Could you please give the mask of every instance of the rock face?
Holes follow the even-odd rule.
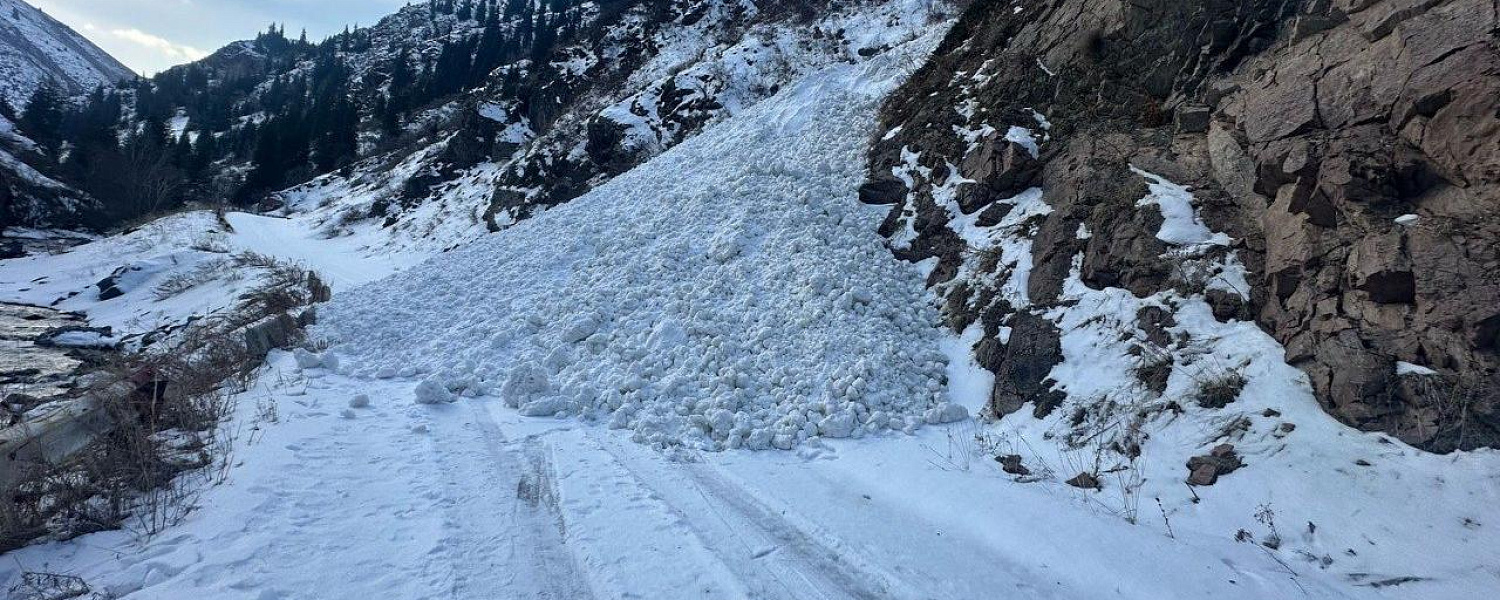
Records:
[[[1490,0],[1311,0],[1293,1],[1054,0],[1023,7],[984,1],[972,3],[930,63],[889,100],[871,157],[871,180],[860,197],[894,207],[884,228],[899,255],[911,260],[937,259],[931,280],[955,329],[982,322],[986,336],[976,349],[982,364],[998,374],[991,410],[1004,415],[1034,401],[1038,411],[1059,402],[1046,374],[1058,361],[1055,327],[1039,316],[1057,304],[1072,271],[1091,289],[1122,288],[1141,298],[1167,288],[1202,294],[1219,320],[1254,320],[1287,349],[1287,361],[1305,371],[1325,410],[1352,426],[1387,432],[1424,449],[1442,452],[1500,444],[1500,166],[1500,57],[1492,31],[1500,17]],[[1248,290],[1213,289],[1165,259],[1161,214],[1134,209],[1152,182],[1135,168],[1190,187],[1206,225],[1231,237],[1231,244],[1204,249],[1210,259],[1232,253],[1247,271]],[[1030,238],[1029,266],[982,258],[968,247],[955,220],[978,215],[980,225],[1016,221],[1019,193],[1039,187],[1049,207],[1013,224]],[[996,284],[1022,265],[1030,270],[1023,293],[1009,293]],[[1429,367],[1438,375],[1397,375],[1398,361]]]

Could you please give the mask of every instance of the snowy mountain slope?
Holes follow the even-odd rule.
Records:
[[[669,4],[626,11],[598,37],[564,45],[555,54],[571,58],[550,64],[547,106],[538,106],[537,93],[524,100],[497,85],[473,90],[428,113],[445,124],[440,133],[392,155],[372,158],[344,174],[334,173],[278,194],[288,213],[311,211],[333,233],[370,220],[390,230],[392,244],[442,249],[507,226],[542,209],[565,202],[694,135],[708,125],[748,109],[800,75],[837,61],[851,61],[906,41],[945,14],[946,4],[924,0],[865,0],[845,5],[806,5],[807,17],[779,2],[757,5],[725,0],[699,4]],[[489,161],[459,160],[469,135],[497,140]]]
[[[36,153],[36,143],[17,132],[14,124],[0,116],[0,231],[17,222],[39,227],[66,227],[78,224],[81,216],[98,205],[85,194],[38,171],[21,158]]]
[[[202,508],[166,534],[140,542],[121,532],[18,550],[0,568],[8,582],[37,565],[83,576],[96,590],[119,597],[328,598],[453,596],[463,598],[977,598],[1005,591],[1036,598],[1155,598],[1211,594],[1214,598],[1381,597],[1374,589],[1347,589],[1318,571],[1294,575],[1258,548],[1223,536],[1185,532],[1176,540],[1148,533],[1042,489],[1016,486],[950,450],[970,426],[933,427],[854,440],[807,438],[797,453],[655,451],[599,424],[523,417],[503,400],[516,393],[552,391],[518,388],[435,406],[413,405],[426,385],[408,377],[368,377],[426,334],[433,343],[412,348],[411,363],[456,366],[456,351],[483,368],[492,355],[472,335],[539,352],[586,333],[576,321],[548,322],[546,309],[604,308],[617,299],[623,335],[600,335],[605,356],[579,355],[602,366],[584,378],[601,387],[627,384],[621,362],[669,355],[673,360],[632,376],[658,390],[671,380],[719,382],[721,389],[772,391],[777,381],[702,368],[690,352],[639,352],[638,342],[689,345],[713,356],[716,346],[744,352],[748,343],[796,342],[800,347],[755,355],[810,369],[782,381],[822,385],[859,358],[849,350],[899,343],[896,358],[875,366],[868,396],[877,396],[905,376],[937,374],[954,384],[921,391],[977,408],[985,390],[965,383],[977,371],[959,346],[939,341],[917,272],[888,257],[873,229],[879,215],[854,201],[862,153],[881,96],[937,41],[937,33],[862,61],[816,70],[769,100],[575,201],[385,280],[347,292],[329,308],[322,330],[342,346],[321,356],[280,356],[240,402],[242,423],[257,423],[229,483],[208,491]],[[906,294],[889,304],[839,291],[852,283]],[[640,395],[645,415],[668,406],[694,410],[671,396]],[[788,251],[804,273],[773,273]],[[661,276],[678,278],[681,290],[663,298]],[[829,280],[826,288],[785,284],[796,277]],[[777,407],[800,417],[824,408],[792,404]],[[912,311],[906,326],[892,327],[890,309]],[[496,315],[496,322],[462,328],[475,313]],[[712,303],[692,303],[694,286],[712,291]],[[529,304],[533,286],[552,295],[544,305]],[[827,345],[811,344],[801,334],[827,335]],[[654,429],[690,441],[681,427]],[[369,407],[343,409],[362,394]],[[761,319],[764,325],[732,320],[735,314]],[[573,235],[585,224],[598,236]]]
[[[18,111],[23,109],[42,82],[52,82],[65,97],[81,95],[101,86],[110,86],[135,76],[128,68],[76,32],[22,0],[0,0],[0,98]],[[38,154],[36,144],[19,133],[5,117],[0,117],[0,231],[15,223],[35,227],[78,227],[87,215],[98,208],[96,201],[77,189],[40,172],[33,166],[47,161]]]
[[[33,91],[44,81],[51,81],[69,95],[80,95],[99,86],[111,86],[121,81],[134,78],[135,74],[116,59],[70,28],[21,0],[0,0],[0,74],[0,96],[18,109],[24,107]]]

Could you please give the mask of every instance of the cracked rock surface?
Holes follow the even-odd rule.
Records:
[[[986,331],[977,347],[980,363],[998,374],[991,409],[1002,416],[1031,401],[1039,414],[1060,403],[1048,369],[1059,362],[1054,322],[1041,317],[1061,304],[1070,272],[1093,289],[1122,288],[1141,298],[1167,289],[1204,296],[1218,320],[1253,320],[1286,348],[1286,360],[1304,371],[1327,412],[1361,429],[1384,431],[1421,448],[1442,452],[1500,444],[1500,55],[1496,47],[1497,7],[1491,0],[1336,0],[1208,2],[1055,0],[1021,8],[987,1],[972,4],[930,62],[887,102],[871,160],[867,202],[893,205],[883,229],[900,257],[934,264],[929,280],[956,330],[978,322]],[[1206,259],[1232,258],[1244,267],[1249,290],[1204,289],[1182,274],[1159,235],[1162,215],[1135,209],[1150,182],[1132,166],[1189,188],[1208,228],[1228,234],[1232,244],[1204,249]],[[963,235],[977,215],[979,227],[1009,223],[1028,260],[986,260]],[[1018,193],[1039,188],[1047,209],[1016,217]],[[1397,373],[1399,363],[1419,364],[1437,374]],[[1026,289],[1005,291],[1021,268]]]

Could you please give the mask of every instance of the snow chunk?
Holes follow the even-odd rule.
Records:
[[[967,409],[961,405],[950,403],[946,403],[928,410],[924,413],[924,419],[927,424],[936,425],[963,421],[969,419],[970,415]]]
[[[535,417],[552,416],[570,411],[574,407],[574,403],[564,398],[549,398],[528,402],[520,407],[519,412],[522,416]]]
[[[322,360],[320,356],[312,352],[302,348],[298,348],[293,351],[293,355],[298,367],[304,370],[318,368],[323,365]]]
[[[430,405],[456,402],[456,398],[444,384],[433,378],[429,378],[419,383],[415,390],[415,403]]]

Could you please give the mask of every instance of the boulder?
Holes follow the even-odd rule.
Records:
[[[1206,106],[1196,105],[1189,105],[1178,108],[1174,115],[1176,131],[1180,134],[1191,133],[1207,133],[1212,117],[1212,110]]]
[[[862,185],[858,191],[858,198],[862,203],[874,205],[890,205],[899,203],[904,199],[909,191],[903,181],[894,177],[887,176],[870,181]]]
[[[1065,483],[1076,488],[1097,490],[1102,489],[1102,484],[1096,475],[1086,472],[1080,472],[1079,474],[1068,480]]]
[[[1242,467],[1243,463],[1234,450],[1233,444],[1221,444],[1212,449],[1209,454],[1190,458],[1186,465],[1189,472],[1187,483],[1193,486],[1209,486],[1215,484],[1220,476],[1228,474]]]
[[[1026,476],[1031,474],[1031,470],[1023,465],[1021,455],[1006,455],[998,456],[994,459],[1001,464],[1002,469],[1005,473],[1022,476]]]

